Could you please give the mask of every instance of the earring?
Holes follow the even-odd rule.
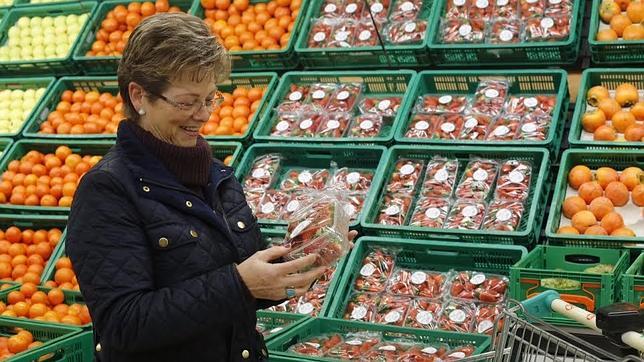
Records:
[[[142,116],[146,114],[145,110],[144,109],[140,109],[138,112],[138,114]]]

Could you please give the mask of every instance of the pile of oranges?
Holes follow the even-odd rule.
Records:
[[[114,9],[109,11],[96,34],[96,39],[93,43],[91,49],[85,54],[88,56],[121,56],[127,42],[131,33],[138,24],[145,18],[153,15],[157,13],[172,12],[183,12],[178,7],[170,5],[168,0],[157,0],[154,2],[132,2],[127,5],[117,5]]]
[[[0,280],[7,281],[12,281],[21,283],[26,282],[30,282],[36,284],[40,283],[41,278],[45,265],[50,258],[53,250],[59,242],[62,234],[61,230],[57,228],[48,230],[42,229],[38,230],[26,229],[22,230],[15,226],[11,226],[4,231],[0,230]]]
[[[211,136],[217,136],[228,135],[241,136],[247,131],[250,122],[260,105],[266,88],[253,87],[253,88],[238,87],[231,93],[223,93],[224,99],[223,103],[216,109],[212,113],[208,121],[202,127],[200,131],[202,135]]]
[[[16,334],[9,337],[0,336],[0,361],[8,359],[21,352],[23,352],[29,349],[35,348],[43,345],[45,343],[35,340],[32,333],[23,329],[16,329]]]
[[[87,306],[83,304],[76,303],[67,305],[65,302],[65,295],[61,289],[55,288],[43,288],[40,290],[34,283],[23,283],[19,290],[14,290],[8,293],[5,301],[0,302],[0,316],[13,317],[21,317],[28,318],[33,320],[67,324],[72,325],[84,325],[92,322]]]
[[[230,51],[249,51],[278,50],[286,47],[293,32],[294,25],[300,10],[301,0],[275,0],[249,5],[249,0],[209,0],[201,0],[201,5],[205,11],[205,21],[211,28],[213,34],[219,37],[226,48]]]
[[[597,41],[615,41],[621,38],[628,41],[644,40],[644,24],[641,23],[644,21],[644,2],[641,0],[603,0],[600,6],[600,18],[604,23],[609,24],[608,28],[600,29],[597,34]]]
[[[64,256],[57,260],[55,266],[55,270],[54,280],[45,281],[44,286],[52,288],[58,288],[77,291],[80,291],[78,282],[76,276],[75,272],[73,270],[71,260],[67,257]]]
[[[607,235],[625,237],[635,237],[637,233],[625,226],[623,216],[618,212],[619,208],[627,205],[630,201],[638,207],[644,206],[644,184],[639,181],[644,174],[643,170],[637,167],[629,167],[618,173],[615,169],[608,167],[599,168],[593,173],[587,166],[577,165],[571,169],[568,175],[568,182],[571,187],[578,191],[578,195],[566,198],[562,206],[563,215],[571,221],[571,226],[562,226],[557,233],[566,234]]]
[[[108,92],[100,93],[96,91],[92,91],[86,92],[82,90],[65,90],[61,95],[60,100],[56,107],[55,111],[49,113],[47,120],[40,125],[39,133],[50,134],[112,134],[116,133],[119,123],[125,118],[123,114],[123,103],[119,94],[115,96]]]
[[[589,89],[586,95],[586,99],[588,106],[594,109],[588,110],[582,117],[582,126],[585,131],[593,134],[594,140],[601,141],[617,141],[619,135],[623,134],[624,140],[633,142],[644,141],[644,101],[640,100],[639,91],[637,87],[630,83],[621,83],[615,90],[613,98],[607,88],[603,86],[595,86]]]
[[[78,154],[74,154],[68,146],[59,146],[54,153],[45,154],[34,150],[30,151],[19,160],[9,162],[7,171],[2,174],[0,185],[0,203],[10,203],[14,205],[41,206],[53,206],[70,207],[72,203],[74,194],[81,177],[93,166],[100,161],[101,156],[82,156]]]

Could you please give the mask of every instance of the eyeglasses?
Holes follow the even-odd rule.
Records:
[[[223,103],[224,99],[223,94],[219,91],[215,92],[212,99],[199,102],[199,101],[192,103],[177,102],[170,99],[160,94],[152,93],[154,92],[147,92],[161,99],[167,103],[171,105],[180,111],[189,113],[194,114],[200,111],[203,106],[210,114],[214,108],[219,106]]]

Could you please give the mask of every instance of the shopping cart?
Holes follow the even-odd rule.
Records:
[[[542,293],[532,298],[522,302],[511,301],[498,320],[493,345],[493,351],[459,360],[465,362],[481,361],[498,362],[583,362],[628,361],[644,361],[641,357],[644,352],[644,335],[634,331],[644,331],[644,314],[635,306],[622,303],[598,309],[598,316],[559,299],[559,293],[551,290]],[[602,334],[616,346],[632,348],[633,355],[626,357],[620,357],[581,338],[575,336],[559,328],[544,322],[539,318],[548,315],[554,311],[578,322],[584,326]],[[634,355],[639,353],[639,357]]]

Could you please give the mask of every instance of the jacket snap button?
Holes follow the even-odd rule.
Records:
[[[245,229],[246,226],[244,222],[243,221],[239,221],[238,220],[237,225],[240,229]]]
[[[195,238],[197,238],[198,237],[198,233],[194,230],[190,230],[190,235]]]
[[[186,201],[186,203],[185,203],[187,207],[190,207],[188,208],[192,207],[192,202],[190,201]]]
[[[96,352],[101,352],[102,348],[100,343],[98,343],[95,348]]]
[[[244,359],[248,359],[250,356],[250,354],[248,350],[243,350],[242,352],[242,356]]]
[[[158,242],[159,246],[163,248],[167,247],[169,243],[169,240],[167,238],[163,237],[161,237]]]
[[[268,355],[266,349],[262,349],[262,353],[264,357],[268,357]]]
[[[150,192],[150,188],[147,186],[143,186],[143,188],[142,188],[144,192]]]

